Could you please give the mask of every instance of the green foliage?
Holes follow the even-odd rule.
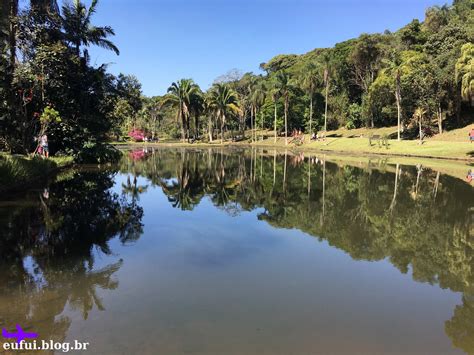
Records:
[[[461,95],[464,100],[468,102],[474,107],[474,43],[466,43],[461,49],[461,55],[456,64],[456,80],[460,83],[461,87]]]
[[[51,123],[59,123],[61,122],[61,118],[58,111],[57,111],[53,108],[49,106],[46,106],[44,110],[39,119],[42,125],[47,125]]]
[[[8,21],[14,22],[16,26],[7,26],[8,38],[15,38],[16,42],[11,41],[8,54],[17,60],[7,57],[7,65],[11,71],[11,79],[6,83],[0,107],[0,148],[22,153],[31,152],[35,146],[33,138],[47,129],[51,153],[66,153],[77,157],[90,154],[91,150],[87,147],[86,142],[105,141],[112,126],[110,119],[114,105],[114,77],[106,72],[106,65],[94,67],[90,65],[87,47],[95,45],[114,51],[118,54],[118,50],[108,38],[115,33],[109,26],[102,27],[96,26],[91,22],[99,1],[94,0],[89,8],[79,0],[63,3],[61,11],[56,7],[39,2],[33,2],[31,7],[22,7],[18,13],[10,14]],[[106,153],[94,160],[102,160]],[[84,155],[81,149],[87,149]]]
[[[348,118],[346,124],[346,128],[348,129],[352,129],[361,127],[362,123],[362,108],[359,104],[355,103],[354,103],[349,106],[348,111]]]

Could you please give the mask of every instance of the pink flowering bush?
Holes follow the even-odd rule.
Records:
[[[139,142],[143,141],[146,135],[144,131],[139,129],[133,129],[133,130],[128,133],[128,134],[131,138],[137,142]]]

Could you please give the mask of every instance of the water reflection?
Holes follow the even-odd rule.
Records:
[[[0,328],[21,324],[25,330],[34,327],[42,339],[60,341],[65,339],[71,320],[62,314],[67,306],[80,312],[85,320],[94,307],[102,311],[105,307],[97,293],[97,289],[112,290],[117,288],[118,283],[113,277],[122,264],[121,260],[96,268],[96,257],[101,254],[111,255],[109,241],[117,236],[123,244],[138,239],[142,231],[141,221],[143,210],[125,198],[113,193],[109,190],[113,184],[113,172],[107,171],[86,172],[82,171],[72,171],[62,175],[51,186],[39,191],[34,191],[19,201],[3,202],[0,208],[0,224],[1,228],[0,249]]]
[[[75,311],[83,321],[89,318],[94,310],[107,310],[108,304],[101,296],[101,290],[118,290],[119,282],[128,282],[127,277],[117,278],[128,263],[136,263],[131,270],[138,272],[154,268],[160,261],[153,251],[140,250],[141,263],[121,255],[115,255],[111,244],[114,239],[125,245],[135,242],[144,234],[142,203],[150,196],[159,199],[164,193],[167,209],[178,212],[197,210],[199,205],[210,204],[236,218],[248,211],[255,211],[260,225],[269,224],[277,230],[298,229],[348,254],[353,260],[376,261],[386,259],[402,273],[410,273],[415,281],[427,283],[462,294],[462,303],[456,306],[450,319],[445,320],[445,331],[454,346],[469,353],[474,351],[474,268],[473,249],[474,191],[467,182],[420,165],[409,166],[378,160],[363,165],[357,161],[338,163],[323,155],[315,156],[270,150],[184,149],[142,149],[125,154],[117,172],[112,170],[76,170],[62,175],[53,183],[18,200],[0,203],[0,327],[11,327],[18,323],[26,330],[36,330],[43,339],[65,341],[73,321],[67,310]],[[134,295],[140,296],[147,317],[138,311],[134,323],[125,326],[140,329],[139,325],[158,327],[157,313],[163,316],[161,332],[173,339],[178,338],[173,327],[167,329],[168,323],[177,326],[193,315],[191,306],[181,308],[189,296],[174,282],[180,278],[187,281],[185,274],[193,272],[191,279],[207,273],[193,264],[188,270],[186,262],[200,252],[200,246],[178,243],[178,248],[188,247],[192,255],[185,254],[162,273],[174,280],[161,290],[159,285],[140,293],[139,288],[151,283],[136,275]],[[223,271],[221,279],[205,276],[196,281],[217,289],[210,298],[223,295],[217,288],[229,276]],[[238,232],[231,247],[225,246],[222,259],[229,259],[240,245]],[[226,238],[201,235],[199,241],[209,243],[201,247],[205,250],[217,240],[225,244]],[[179,232],[185,213],[170,218],[170,224]],[[257,313],[275,300],[269,296],[265,304],[249,301]],[[217,309],[225,310],[227,299],[211,304]],[[262,264],[250,264],[260,278]],[[178,237],[177,233],[168,237],[161,247]],[[147,247],[161,241],[154,234]],[[195,228],[204,228],[213,221],[204,221]],[[204,334],[193,328],[187,335]],[[196,286],[195,290],[203,296],[209,295]],[[261,290],[269,293],[275,289],[270,286]],[[260,244],[265,249],[271,236]],[[243,279],[249,273],[235,273]],[[290,310],[306,313],[296,306]],[[211,260],[212,265],[226,264]],[[166,303],[168,293],[173,302]],[[213,330],[210,320],[206,329]],[[99,260],[100,255],[110,256]]]
[[[191,211],[207,196],[216,207],[234,215],[259,208],[264,209],[257,217],[277,228],[296,228],[347,252],[353,259],[373,261],[387,259],[402,273],[410,272],[415,281],[438,284],[441,288],[463,293],[463,304],[456,307],[452,319],[446,321],[445,330],[455,346],[467,352],[474,351],[474,258],[473,248],[474,190],[466,182],[419,165],[415,166],[389,165],[382,160],[360,167],[358,163],[341,165],[328,161],[325,156],[312,157],[286,152],[248,150],[244,151],[219,150],[162,149],[158,150],[145,150],[139,160],[130,156],[122,162],[122,171],[145,177],[152,186],[160,186],[173,207]]]

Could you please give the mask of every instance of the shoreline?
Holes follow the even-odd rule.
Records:
[[[257,148],[287,150],[300,152],[319,153],[327,154],[334,153],[353,157],[412,158],[453,161],[474,164],[474,145],[470,148],[470,143],[427,141],[418,148],[424,148],[428,147],[432,148],[429,143],[439,146],[434,148],[452,147],[453,146],[465,148],[465,154],[472,154],[472,156],[463,157],[456,155],[423,154],[417,153],[408,153],[397,151],[382,151],[383,148],[374,147],[370,150],[364,149],[349,149],[327,148],[328,146],[341,138],[328,139],[327,143],[321,145],[321,142],[312,142],[301,145],[288,144],[286,147],[279,137],[277,143],[270,143],[265,140],[252,143],[250,142],[212,142],[214,143],[204,142],[190,143],[177,141],[151,142],[142,142],[110,143],[118,149],[130,149],[134,147],[153,147],[174,148],[178,147],[197,148],[219,148],[226,147],[230,148],[234,147],[239,148]],[[400,142],[395,142],[404,144],[410,142],[412,146],[414,141],[404,141]],[[394,141],[389,141],[389,144],[394,144]]]
[[[74,166],[73,157],[51,157],[47,159],[35,160],[28,157],[5,154],[1,154],[0,158],[4,158],[0,162],[6,173],[3,177],[6,181],[5,185],[0,186],[0,193],[9,196],[24,192],[34,188],[42,184],[55,175]]]

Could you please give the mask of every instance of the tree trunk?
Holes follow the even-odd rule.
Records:
[[[310,97],[310,103],[309,120],[309,133],[312,134],[312,126],[313,108],[313,96],[311,92]]]
[[[329,84],[327,81],[326,85],[325,102],[325,112],[324,129],[324,136],[326,135],[327,129],[327,122],[328,104],[328,94]]]
[[[251,140],[253,144],[254,141],[254,136],[253,134],[254,130],[253,117],[254,113],[253,106],[251,106],[250,111],[251,115],[250,119],[251,131]]]
[[[189,114],[186,118],[186,139],[189,144],[190,141],[190,119]]]
[[[258,115],[259,113],[257,105],[255,108],[255,141],[259,140],[257,138],[258,125],[257,121]]]
[[[255,143],[257,140],[257,121],[256,123],[257,115],[257,108],[255,105],[254,110],[254,126],[253,124],[254,128],[253,132],[254,138]]]
[[[186,122],[185,116],[183,112],[181,112],[181,133],[182,141],[185,142],[186,140],[185,128]]]
[[[397,140],[400,141],[401,139],[401,95],[400,80],[400,76],[399,72],[397,72],[396,85],[396,92],[395,97],[396,95],[397,113]]]
[[[441,105],[442,104],[438,103],[438,108],[437,112],[438,124],[439,134],[441,134],[443,133],[442,120],[442,110]]]
[[[208,126],[209,142],[211,142],[212,144],[213,140],[213,136],[212,131],[213,131],[212,122],[212,118],[210,114],[209,116]]]
[[[422,119],[420,116],[418,121],[419,125],[419,136],[420,144],[422,144]]]
[[[221,120],[221,145],[224,141],[224,132],[225,118],[225,114],[223,114]]]
[[[287,97],[285,97],[285,106],[284,110],[285,122],[285,145],[288,145],[288,136],[287,131],[288,133],[288,121],[287,117],[288,115],[288,111],[289,101]]]
[[[199,139],[199,115],[196,114],[195,117],[195,140]]]
[[[9,33],[10,59],[10,64],[13,71],[16,61],[16,30],[17,32],[16,18],[18,14],[18,0],[10,0],[10,19],[9,17],[10,25]]]
[[[274,141],[276,144],[277,138],[277,104],[275,100],[274,107]]]

